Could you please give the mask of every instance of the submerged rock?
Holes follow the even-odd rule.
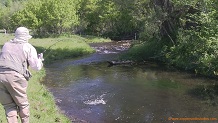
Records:
[[[118,65],[126,64],[130,64],[130,65],[134,63],[133,61],[128,60],[126,61],[107,61],[109,64],[109,66]]]

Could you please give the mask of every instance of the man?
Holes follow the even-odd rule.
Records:
[[[30,34],[28,29],[24,27],[20,27],[16,29],[15,34],[15,38],[5,43],[3,47],[0,56],[0,102],[4,107],[8,123],[18,123],[18,113],[19,115],[22,123],[29,123],[29,105],[27,97],[27,90],[28,82],[27,82],[30,78],[31,77],[31,73],[29,72],[28,67],[30,67],[34,70],[40,70],[43,66],[43,55],[42,53],[37,55],[37,52],[35,48],[27,41],[33,37]]]

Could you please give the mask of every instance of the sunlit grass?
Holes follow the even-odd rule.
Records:
[[[5,35],[4,33],[0,33],[0,45],[3,45],[4,42],[6,42],[14,37],[13,34],[7,34]]]
[[[79,38],[77,37],[73,38],[60,37],[62,38],[54,38],[36,39],[31,39],[29,42],[34,46],[35,46],[38,52],[39,53],[43,52],[44,54],[45,64],[48,64],[56,60],[60,60],[68,58],[73,58],[81,56],[92,53],[95,51],[84,41],[87,40],[81,37]]]

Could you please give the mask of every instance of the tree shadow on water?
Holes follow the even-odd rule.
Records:
[[[214,84],[215,85],[200,85],[188,91],[188,94],[195,98],[196,98],[207,104],[214,106],[218,106],[218,85]]]

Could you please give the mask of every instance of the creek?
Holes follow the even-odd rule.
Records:
[[[124,64],[109,66],[108,61],[116,60],[119,56],[120,53],[125,52],[128,48],[128,43],[115,43],[100,43],[90,44],[97,52],[88,56],[77,59],[66,60],[57,62],[46,67],[46,76],[43,83],[54,96],[57,105],[61,111],[74,121],[84,123],[149,123],[184,122],[193,122],[192,119],[196,117],[197,123],[206,123],[210,122],[216,123],[218,116],[218,90],[217,81],[215,80],[203,77],[199,77],[193,74],[170,69],[158,64],[147,62],[142,65],[138,65]]]

